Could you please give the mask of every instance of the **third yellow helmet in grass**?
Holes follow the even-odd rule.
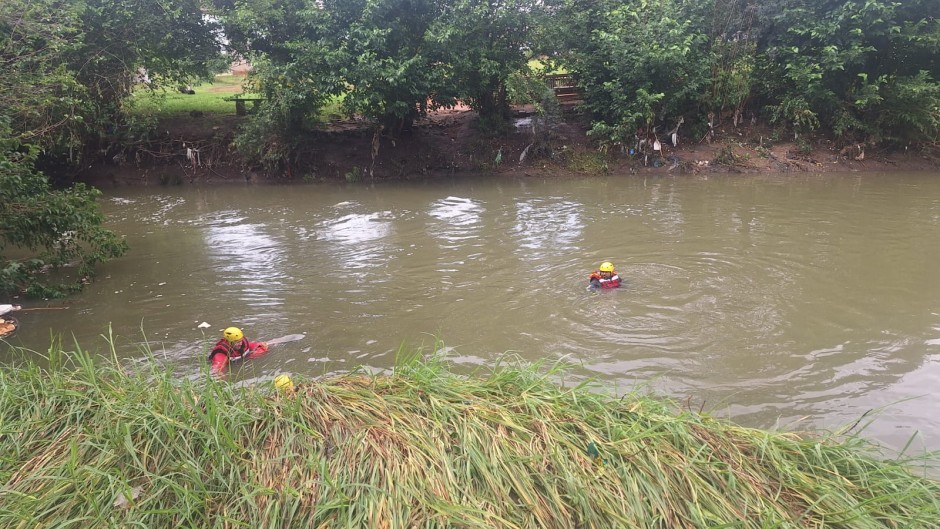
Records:
[[[289,392],[294,390],[294,386],[292,381],[288,375],[282,374],[274,378],[274,383],[275,387],[282,391],[286,391]]]

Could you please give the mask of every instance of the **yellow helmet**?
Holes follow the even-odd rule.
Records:
[[[282,391],[289,392],[295,390],[294,385],[292,381],[288,375],[282,374],[274,378],[274,383],[275,387]]]
[[[614,272],[614,265],[610,262],[604,262],[600,265],[599,270],[601,272]]]
[[[233,343],[240,341],[244,338],[244,334],[239,328],[235,327],[229,327],[224,330],[223,335],[228,342]]]

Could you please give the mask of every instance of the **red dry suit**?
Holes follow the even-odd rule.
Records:
[[[590,275],[589,282],[592,284],[604,289],[615,288],[619,287],[622,281],[618,274],[614,273],[611,277],[606,279],[602,277],[599,271],[595,271]]]
[[[212,371],[217,372],[225,368],[228,363],[238,361],[251,356],[257,356],[269,350],[266,344],[262,342],[250,342],[245,338],[238,342],[232,343],[223,338],[216,343],[209,354],[209,360],[212,365]]]

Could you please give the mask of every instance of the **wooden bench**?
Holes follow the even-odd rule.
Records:
[[[236,115],[242,116],[247,114],[246,102],[251,102],[253,111],[257,109],[260,103],[264,98],[260,96],[247,96],[240,95],[223,98],[227,101],[234,101],[236,108]]]

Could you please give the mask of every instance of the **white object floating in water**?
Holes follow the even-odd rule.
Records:
[[[0,304],[0,315],[2,315],[11,312],[15,310],[19,310],[21,307],[17,305],[7,304]]]
[[[201,322],[197,327],[201,329],[203,329],[211,327],[211,325],[210,324],[206,322]]]

